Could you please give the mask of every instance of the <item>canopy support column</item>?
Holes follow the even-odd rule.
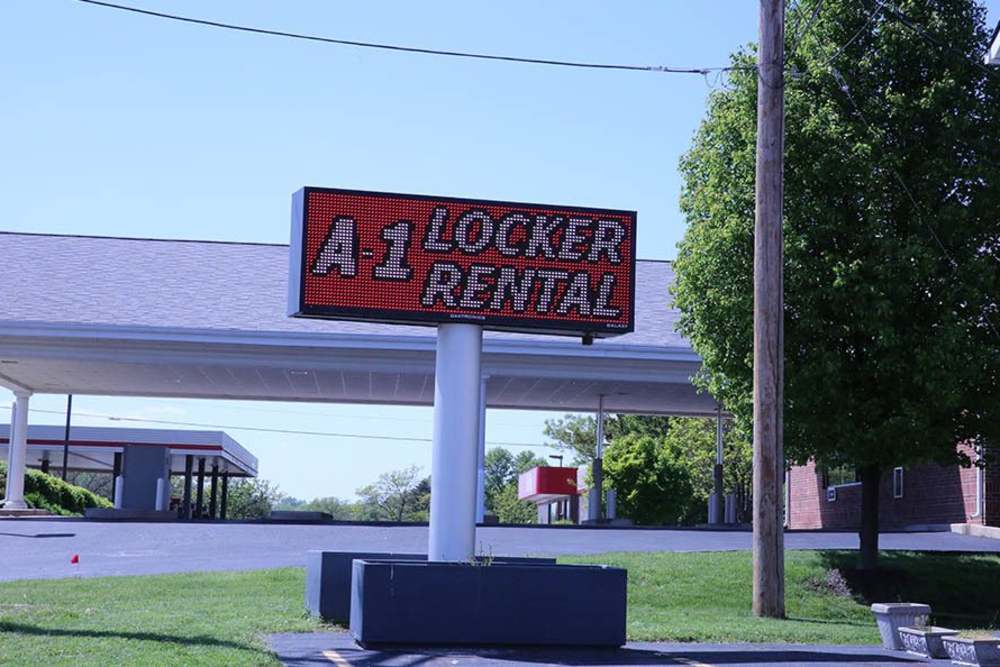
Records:
[[[486,430],[486,384],[487,378],[483,377],[480,384],[479,395],[479,413],[478,436],[477,467],[476,492],[476,523],[484,522],[486,509],[485,502],[485,462],[486,444],[485,440]]]
[[[184,519],[189,520],[193,517],[191,500],[192,488],[193,464],[193,455],[185,455],[185,464],[183,488],[183,494],[182,513]]]
[[[196,491],[195,518],[203,518],[204,483],[205,475],[205,458],[201,456],[198,460],[197,481]]]
[[[603,475],[604,422],[604,394],[598,396],[598,409],[596,423],[596,439],[595,458],[592,465],[592,485],[588,502],[588,521],[593,522],[600,522],[602,517]]]
[[[220,512],[220,518],[223,520],[227,519],[228,499],[229,473],[225,472],[222,476],[221,501]]]
[[[213,519],[217,519],[217,513],[218,505],[217,501],[218,497],[218,482],[219,468],[217,462],[213,462],[211,470],[210,483],[209,508],[209,518]]]
[[[11,431],[9,440],[8,467],[4,508],[9,509],[27,509],[27,505],[24,499],[24,486],[27,452],[27,422],[30,392],[15,391],[15,400],[12,406]]]
[[[118,481],[122,473],[122,452],[115,452],[113,455],[112,480],[111,499],[113,505],[118,499],[119,490],[118,487]]]
[[[430,519],[428,556],[430,561],[468,561],[474,558],[476,506],[476,477],[479,423],[481,371],[482,327],[476,324],[439,324],[437,331],[435,377]]]

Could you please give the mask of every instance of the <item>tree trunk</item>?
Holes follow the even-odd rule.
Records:
[[[878,563],[879,517],[879,490],[881,471],[877,465],[868,465],[861,468],[862,496],[861,508],[859,568],[863,570],[872,570],[876,568]]]

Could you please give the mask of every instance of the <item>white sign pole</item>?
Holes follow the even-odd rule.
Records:
[[[475,555],[476,494],[481,374],[482,328],[477,324],[440,324],[437,329],[429,540],[428,556],[431,561],[470,561]]]

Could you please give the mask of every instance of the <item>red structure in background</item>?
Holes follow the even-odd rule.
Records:
[[[554,467],[544,466],[533,468],[521,474],[518,479],[518,498],[535,504],[538,509],[538,523],[549,523],[560,520],[568,520],[574,523],[579,523],[579,495],[581,486],[578,482],[578,469],[574,467]]]

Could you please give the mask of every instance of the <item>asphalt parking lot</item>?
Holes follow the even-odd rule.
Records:
[[[231,523],[150,523],[110,522],[64,519],[0,519],[0,550],[5,564],[0,570],[0,580],[152,574],[194,571],[244,570],[304,565],[306,551],[313,549],[403,552],[425,552],[428,534],[426,526],[314,525]],[[558,555],[629,551],[705,551],[750,549],[751,534],[747,532],[721,531],[482,527],[477,531],[477,551],[497,555]],[[1000,552],[1000,541],[941,532],[882,534],[881,547],[887,549]],[[786,549],[856,549],[857,537],[855,533],[797,532],[786,534]],[[78,564],[69,562],[73,555],[80,555]]]
[[[948,660],[924,660],[906,654],[869,646],[827,646],[780,644],[691,644],[635,642],[619,649],[473,648],[446,649],[436,648],[412,648],[385,650],[367,650],[356,645],[347,633],[323,633],[295,634],[275,634],[268,638],[271,647],[286,667],[416,667],[453,667],[457,665],[474,665],[486,667],[563,666],[624,667],[634,665],[684,665],[697,667],[759,665],[779,667],[808,664],[812,667],[854,665],[951,665]]]

